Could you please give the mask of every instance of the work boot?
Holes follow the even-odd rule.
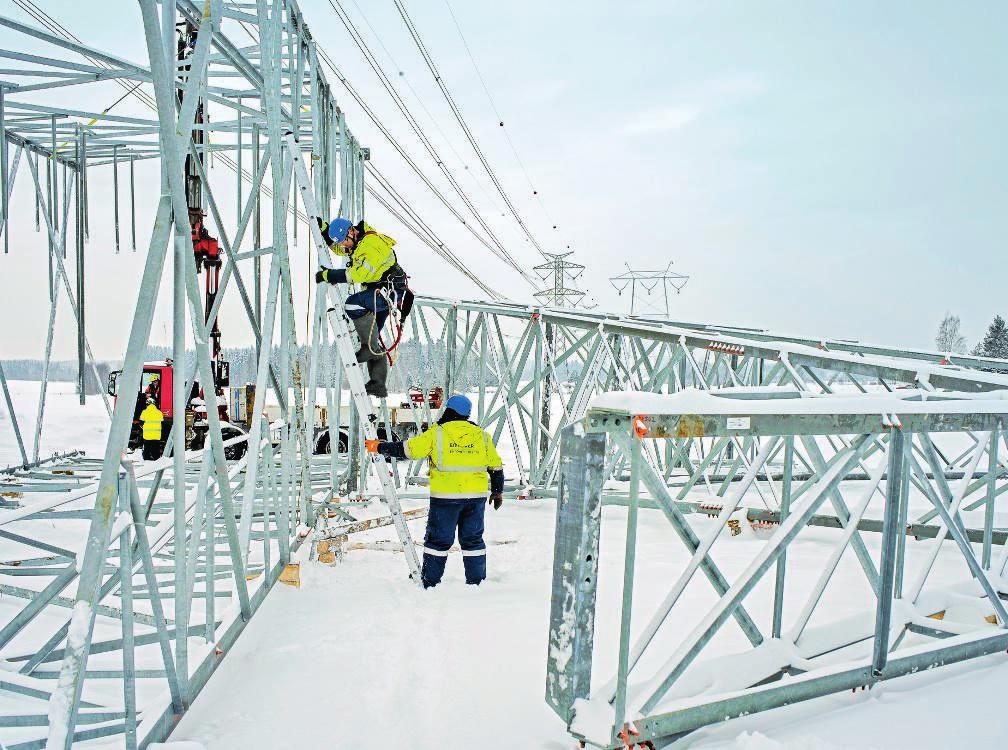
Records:
[[[366,392],[374,397],[383,398],[387,397],[387,389],[386,382],[388,370],[388,362],[387,358],[384,354],[379,357],[372,359],[368,362],[368,369],[370,378],[365,387]]]
[[[368,382],[365,387],[365,392],[372,397],[381,398],[386,398],[388,395],[387,388],[379,384]]]

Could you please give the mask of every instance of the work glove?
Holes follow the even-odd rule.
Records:
[[[328,269],[320,268],[315,275],[315,281],[317,284],[327,282],[327,278],[326,273]]]
[[[315,217],[320,231],[324,239],[328,241],[328,237],[327,233],[328,227],[328,222],[324,220],[320,217]]]
[[[365,446],[367,453],[378,453],[379,439],[365,439]]]
[[[495,510],[499,510],[502,505],[503,501],[502,493],[496,492],[490,494],[488,501],[488,505],[492,505]]]

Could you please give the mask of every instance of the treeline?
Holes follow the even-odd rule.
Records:
[[[396,351],[396,362],[391,371],[391,386],[396,387],[418,387],[424,382],[435,384],[443,380],[446,369],[446,354],[444,346],[423,347],[413,340],[401,344]],[[232,385],[255,382],[258,360],[258,355],[254,346],[239,348],[224,348],[222,352],[223,358],[230,363],[230,379]],[[340,370],[335,346],[321,348],[318,366],[318,386],[335,385]],[[290,356],[298,361],[303,381],[307,382],[310,347],[303,345],[292,351]],[[147,361],[161,360],[171,355],[170,347],[150,346],[147,353]],[[466,376],[478,378],[479,364],[475,357],[469,357],[462,369]],[[282,350],[275,346],[270,353],[270,362],[279,374],[282,360]],[[186,372],[191,372],[195,362],[195,351],[186,351]],[[494,375],[488,371],[486,385],[495,385],[497,381]]]
[[[390,386],[393,390],[404,391],[411,387],[431,386],[443,383],[447,369],[447,348],[440,342],[427,346],[413,339],[402,343],[396,350],[395,364],[390,372]],[[222,353],[224,359],[230,362],[230,381],[235,386],[256,381],[257,353],[254,347],[238,348],[225,348]],[[480,387],[481,365],[478,355],[470,354],[461,362],[456,354],[457,389],[472,390]],[[43,360],[33,359],[3,360],[5,375],[12,380],[42,380]],[[339,373],[338,359],[334,346],[322,350],[319,365],[318,386],[336,384],[335,379]],[[77,378],[77,362],[73,360],[50,361],[49,376],[51,381],[75,382]],[[158,361],[171,357],[171,348],[166,346],[148,346],[145,361]],[[106,386],[108,372],[122,368],[122,361],[102,361],[96,364],[101,378],[101,389]],[[293,355],[299,359],[303,381],[307,382],[309,346],[299,346]],[[492,387],[499,385],[493,362],[487,362],[482,369],[484,385]],[[557,369],[557,375],[562,380],[575,379],[580,367],[566,365]],[[195,365],[195,351],[190,350],[186,352],[184,373],[192,373]],[[278,373],[281,365],[281,350],[275,346],[269,358]],[[534,360],[531,354],[521,379],[531,378],[533,374]],[[89,392],[95,392],[94,383],[88,382]]]
[[[42,381],[44,362],[40,359],[14,359],[12,360],[3,360],[4,373],[9,380]],[[49,380],[55,382],[76,382],[78,378],[78,365],[76,360],[51,360],[49,366]],[[119,363],[100,361],[95,364],[102,382],[102,389],[107,381],[108,372],[119,367]],[[93,374],[89,366],[85,374],[89,394],[96,392],[96,387]]]
[[[447,350],[441,341],[427,346],[415,340],[409,340],[400,344],[394,352],[395,362],[390,371],[389,384],[392,390],[404,391],[412,387],[433,386],[444,382],[447,370]],[[486,362],[481,369],[480,357],[472,353],[463,358],[457,352],[455,365],[457,389],[472,390],[479,387],[481,378],[484,386],[495,387],[501,384],[493,362]],[[252,347],[237,349],[224,349],[223,356],[230,362],[231,384],[254,382],[257,362],[256,350]],[[320,351],[318,386],[335,385],[340,372],[337,353],[334,346]],[[307,383],[309,347],[303,346],[297,348],[303,378]],[[563,366],[556,372],[561,380],[573,379],[579,370],[578,366]],[[533,376],[534,360],[531,354],[521,377],[525,379]],[[272,364],[279,372],[280,362],[280,349],[274,348],[271,357]],[[507,367],[513,364],[505,361],[502,366]]]

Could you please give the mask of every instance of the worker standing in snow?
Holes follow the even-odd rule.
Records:
[[[160,458],[162,454],[162,426],[164,419],[164,415],[152,399],[148,399],[146,406],[140,415],[143,442],[142,455],[145,460],[154,460]]]
[[[368,364],[369,380],[365,387],[368,394],[382,398],[387,396],[386,380],[389,361],[387,350],[379,336],[393,306],[400,312],[399,325],[406,318],[412,306],[413,296],[407,285],[408,277],[398,263],[394,248],[395,240],[374,230],[371,226],[362,221],[355,225],[347,219],[339,218],[327,223],[318,217],[319,230],[329,242],[331,251],[348,259],[348,266],[343,269],[319,269],[315,277],[316,283],[352,283],[362,285],[362,290],[348,296],[343,306],[356,330],[361,344],[357,354],[357,361]]]
[[[445,410],[435,426],[405,442],[366,441],[367,451],[388,457],[402,459],[428,459],[430,466],[430,504],[423,550],[422,578],[425,589],[438,585],[443,575],[449,550],[454,541],[457,528],[467,583],[477,585],[486,578],[486,546],[483,540],[485,501],[489,489],[489,503],[497,510],[501,507],[504,477],[501,459],[489,435],[477,425],[468,420],[472,407],[471,401],[464,395],[454,395],[447,401]]]

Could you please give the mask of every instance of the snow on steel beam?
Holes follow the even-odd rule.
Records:
[[[701,441],[710,446],[703,458],[683,455],[684,467],[696,461],[686,491],[733,437],[745,434],[755,452],[757,437],[767,435],[747,474],[755,480],[761,461],[775,454],[776,435],[799,435],[801,442],[786,437],[784,476],[791,479],[800,460],[816,481],[785,493],[781,512],[745,509],[745,518],[762,524],[764,544],[719,591],[720,598],[668,660],[647,650],[651,639],[667,622],[696,621],[696,613],[676,610],[676,585],[652,621],[630,659],[627,639],[630,623],[626,585],[633,585],[633,571],[624,570],[624,603],[617,675],[575,698],[565,716],[575,737],[603,747],[616,747],[626,738],[667,741],[705,725],[861,685],[865,686],[919,669],[990,653],[1005,645],[1007,613],[987,577],[993,572],[989,548],[981,561],[970,543],[994,544],[991,507],[984,510],[985,529],[966,529],[961,512],[972,491],[993,504],[998,492],[995,482],[1002,473],[992,433],[978,432],[955,489],[949,486],[934,440],[960,438],[972,430],[1001,424],[1008,415],[1008,399],[995,394],[943,393],[922,390],[878,394],[805,396],[767,388],[670,394],[614,393],[599,396],[579,427],[586,436],[608,432],[624,454],[663,441]],[[842,555],[858,540],[858,530],[882,531],[885,542],[874,600],[846,620],[806,626],[813,612],[826,610],[840,587],[829,585]],[[724,655],[723,645],[706,658],[709,643],[747,595],[751,601],[758,580],[775,564],[777,573],[773,588],[774,640],[755,644],[751,650]],[[797,595],[807,600],[798,617],[780,626],[794,601],[785,597],[787,548],[800,540],[805,526],[835,526],[841,531],[831,554],[821,561],[818,585]],[[949,536],[973,579],[982,582],[976,606],[992,612],[984,618],[944,617],[956,587],[922,590],[938,550]],[[744,478],[726,498],[688,509],[716,517],[713,529],[705,527],[705,546],[687,545],[694,558],[733,536],[723,533],[748,486]],[[915,481],[941,518],[940,526],[905,525],[909,481]],[[663,478],[643,459],[644,479],[652,498],[640,507],[676,507]],[[862,516],[883,477],[887,477],[882,520],[866,521]],[[909,556],[905,550],[915,528],[932,554]],[[592,669],[592,653],[571,655],[579,663],[564,665],[568,675]],[[852,668],[840,676],[828,655],[844,647]],[[914,438],[923,444],[932,473],[925,473],[912,455]],[[596,612],[612,612],[612,603],[599,602],[578,616],[593,622]],[[847,484],[871,460],[869,483]],[[907,648],[902,637],[910,632],[929,639]],[[826,499],[834,500],[835,517],[816,512]],[[641,567],[649,561],[628,553],[623,566]],[[841,496],[853,489],[859,496],[849,512]],[[569,600],[577,601],[580,577],[570,579]],[[562,488],[557,511],[574,507]],[[558,554],[554,569],[557,576],[571,561]],[[829,438],[833,434],[860,435],[849,443]],[[903,589],[904,576],[917,570],[915,583]],[[988,454],[987,472],[976,473],[984,452]],[[632,536],[632,514],[628,515],[627,544]],[[793,678],[779,685],[769,684],[787,674]],[[726,481],[717,495],[730,491]]]
[[[544,321],[560,326],[585,329],[603,326],[608,333],[671,342],[684,338],[687,347],[708,350],[712,345],[739,347],[749,356],[767,360],[778,360],[785,354],[793,364],[837,372],[884,378],[905,383],[928,382],[934,387],[978,392],[1008,388],[1008,375],[944,365],[923,361],[910,365],[905,361],[889,356],[844,351],[840,352],[827,351],[802,344],[781,343],[778,347],[773,340],[749,340],[745,334],[706,336],[687,328],[677,328],[665,324],[649,323],[623,316],[613,316],[583,311],[565,311],[528,305],[450,300],[417,295],[415,305],[444,309],[456,304],[460,309],[486,312],[501,318],[523,319],[539,313]]]

